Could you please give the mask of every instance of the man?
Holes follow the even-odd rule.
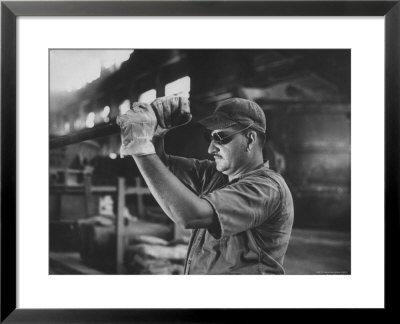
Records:
[[[293,222],[293,203],[291,194],[283,178],[268,167],[268,163],[263,163],[262,149],[265,141],[266,123],[265,116],[261,108],[252,101],[236,98],[223,101],[212,115],[199,122],[210,130],[208,153],[213,156],[215,161],[191,159],[166,155],[163,149],[163,135],[172,115],[179,110],[188,111],[188,102],[181,98],[176,100],[158,99],[150,105],[137,103],[128,114],[120,117],[119,122],[122,138],[121,155],[131,155],[136,163],[151,192],[163,210],[173,221],[193,230],[185,265],[185,274],[284,274],[283,262],[290,236]]]

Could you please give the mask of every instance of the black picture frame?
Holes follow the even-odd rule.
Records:
[[[16,167],[17,163],[16,148],[17,139],[16,74],[17,35],[16,21],[19,16],[384,16],[385,22],[385,309],[391,309],[395,303],[390,297],[396,286],[397,276],[393,267],[389,265],[393,258],[388,251],[393,245],[392,241],[398,236],[400,224],[399,219],[399,134],[400,118],[399,113],[400,91],[400,0],[394,1],[146,1],[103,1],[99,2],[55,1],[1,1],[1,8],[1,322],[10,323],[93,323],[171,322],[180,323],[234,321],[237,310],[213,310],[212,314],[200,310],[110,309],[93,310],[85,309],[16,309],[16,220],[17,204]],[[246,315],[252,310],[246,310]]]

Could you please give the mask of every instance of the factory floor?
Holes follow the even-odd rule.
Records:
[[[284,262],[284,267],[287,275],[313,275],[336,274],[350,274],[351,271],[350,234],[346,233],[329,231],[314,230],[294,229]],[[50,252],[50,274],[103,274],[97,270],[90,268],[82,264],[79,253],[70,253]]]

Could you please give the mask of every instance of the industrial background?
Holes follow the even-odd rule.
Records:
[[[191,50],[179,49],[157,50],[127,50],[50,50],[49,125],[50,140],[73,132],[107,123],[126,111],[134,101],[150,102],[157,97],[176,94],[189,97],[193,119],[189,124],[170,131],[166,137],[166,150],[169,154],[206,159],[208,146],[203,136],[204,128],[195,122],[210,114],[220,100],[232,97],[240,97],[256,101],[263,109],[267,118],[267,142],[264,148],[265,160],[269,160],[271,167],[283,175],[292,192],[295,206],[295,220],[291,239],[284,263],[286,274],[350,274],[350,234],[351,228],[350,197],[351,50]],[[182,274],[189,233],[171,222],[152,197],[132,159],[119,157],[120,137],[116,134],[49,150],[49,251],[49,274]],[[78,86],[67,81],[81,78]]]

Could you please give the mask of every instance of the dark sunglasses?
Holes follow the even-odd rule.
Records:
[[[213,141],[219,144],[225,145],[232,141],[234,137],[234,135],[238,134],[251,127],[254,124],[252,124],[240,130],[232,133],[226,132],[224,131],[216,132],[212,134],[211,132],[207,132],[204,134],[207,142],[210,143]]]

